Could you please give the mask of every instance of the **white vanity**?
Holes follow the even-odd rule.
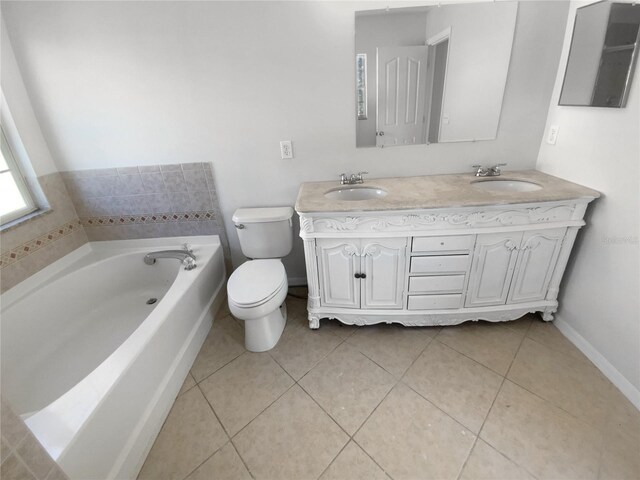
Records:
[[[599,192],[535,171],[507,172],[499,177],[480,179],[471,174],[379,179],[369,180],[359,186],[341,186],[336,182],[305,183],[301,186],[296,205],[300,220],[300,235],[304,242],[308,289],[308,315],[310,328],[318,328],[320,318],[333,318],[347,324],[363,325],[394,322],[410,326],[451,325],[470,320],[503,321],[517,319],[529,312],[542,312],[543,319],[549,321],[556,310],[559,287],[579,228],[585,224],[583,218],[588,203],[599,196]]]

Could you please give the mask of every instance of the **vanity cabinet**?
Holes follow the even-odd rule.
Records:
[[[300,234],[304,242],[309,293],[308,306],[310,328],[319,328],[321,318],[334,318],[348,324],[362,325],[394,322],[406,325],[450,325],[472,320],[506,321],[519,318],[528,312],[541,312],[544,320],[550,321],[558,307],[558,290],[578,230],[584,224],[583,215],[592,196],[561,201],[402,211],[300,212]]]
[[[352,239],[343,239],[321,238],[315,242],[316,253],[319,271],[318,275],[321,304],[327,307],[358,308],[401,309],[403,304],[406,238]]]
[[[499,305],[529,301],[544,300],[547,290],[560,250],[566,232],[566,228],[535,231],[482,234],[477,236],[470,276],[468,293],[465,304],[466,307]]]

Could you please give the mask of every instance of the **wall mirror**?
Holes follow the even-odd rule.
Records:
[[[559,103],[564,106],[590,106],[620,108],[625,106],[629,91],[638,52],[640,17],[640,4],[616,3],[606,1],[588,5],[577,9],[569,56]]]
[[[357,147],[381,147],[448,142],[492,140],[496,138],[513,42],[518,2],[479,2],[475,3],[362,11],[355,13],[355,43]]]

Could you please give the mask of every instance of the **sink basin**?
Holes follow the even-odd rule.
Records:
[[[345,186],[329,190],[324,195],[325,197],[332,200],[347,201],[358,201],[367,200],[385,197],[387,195],[387,191],[383,189],[375,187],[367,187]]]
[[[543,187],[535,183],[526,181],[503,179],[487,179],[485,180],[476,180],[471,182],[472,187],[486,191],[505,192],[527,192],[539,190]]]

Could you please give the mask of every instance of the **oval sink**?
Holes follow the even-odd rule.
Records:
[[[490,179],[488,180],[480,180],[472,181],[471,185],[475,188],[488,191],[505,192],[528,192],[542,189],[541,185],[531,182],[518,180],[500,179]]]
[[[383,189],[375,187],[348,187],[339,187],[325,192],[324,196],[329,199],[343,201],[358,201],[367,200],[385,197],[387,195],[387,191]]]

